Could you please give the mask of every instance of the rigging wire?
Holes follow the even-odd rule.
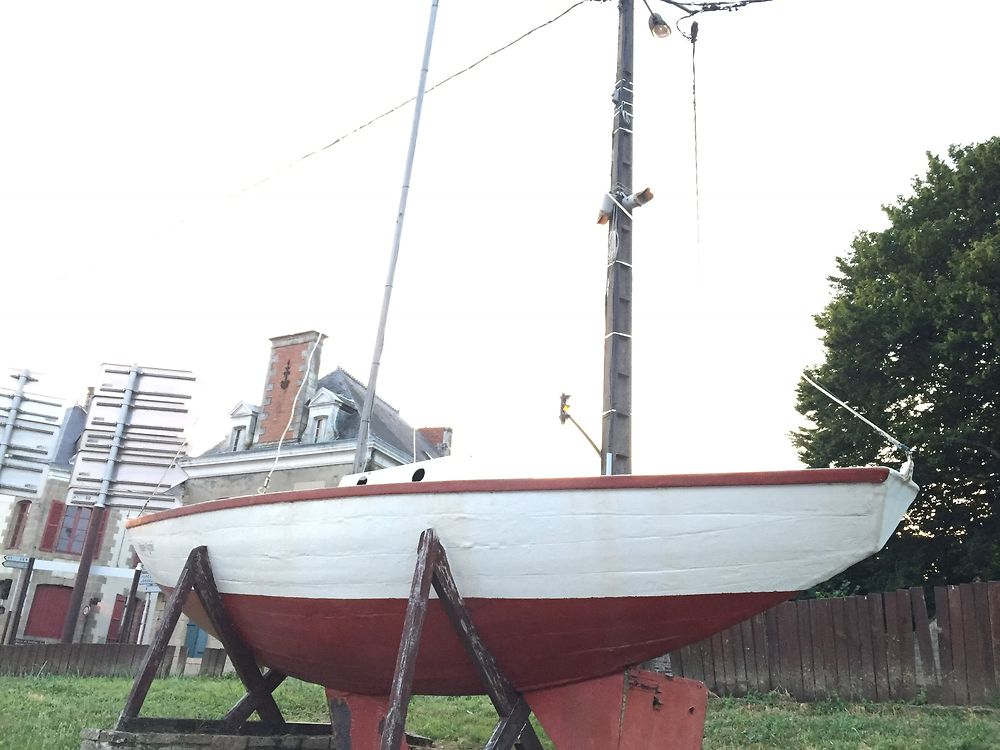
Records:
[[[253,189],[269,181],[273,178],[303,161],[333,147],[344,140],[415,101],[415,95],[342,135],[329,143],[290,162],[282,168],[250,185],[239,190],[229,196],[230,199]],[[464,68],[450,75],[427,88],[425,93],[429,93],[460,76],[472,70],[492,57],[508,49],[534,33],[556,22],[581,5],[595,0],[579,0],[556,16],[544,22],[522,34],[510,42],[496,49]]]
[[[698,135],[697,94],[696,57],[696,44],[698,36],[698,21],[693,21],[691,27],[690,36],[691,44],[692,90],[694,165],[696,211],[696,241],[698,265],[700,270],[701,260],[700,210],[699,148]]]
[[[824,395],[849,412],[858,419],[870,427],[877,433],[887,440],[891,445],[905,454],[907,460],[899,471],[907,481],[913,476],[913,457],[914,449],[906,445],[870,420],[811,378],[803,372],[803,379]]]

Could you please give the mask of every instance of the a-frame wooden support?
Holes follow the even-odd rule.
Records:
[[[315,733],[323,726],[287,724],[272,695],[286,676],[272,669],[261,672],[251,652],[235,630],[223,606],[209,560],[206,546],[192,549],[165,609],[162,621],[145,656],[116,725],[118,731],[181,731],[217,734],[241,734],[252,728],[256,734]],[[484,750],[543,750],[529,719],[530,707],[507,680],[477,632],[452,575],[445,552],[433,529],[427,529],[421,536],[391,692],[381,738],[381,750],[397,750],[403,738],[419,645],[432,585],[500,718]],[[192,591],[196,594],[248,693],[220,720],[190,720],[139,717],[140,712],[187,597]],[[255,711],[261,718],[251,727],[247,721]]]
[[[406,613],[389,704],[381,739],[381,750],[397,750],[403,735],[418,651],[431,587],[435,590],[446,613],[476,669],[500,719],[484,750],[510,750],[516,745],[523,750],[543,750],[529,720],[530,708],[501,672],[494,658],[482,641],[470,617],[450,570],[446,554],[433,529],[426,529],[420,537],[416,565]]]
[[[179,579],[167,603],[161,623],[143,660],[116,726],[118,731],[159,731],[176,730],[182,725],[189,731],[201,731],[216,734],[238,734],[255,711],[260,718],[259,734],[281,734],[288,726],[272,695],[285,678],[280,672],[269,670],[262,674],[250,650],[237,633],[223,607],[205,546],[192,549],[183,568]],[[247,694],[220,720],[214,721],[160,719],[139,717],[139,713],[167,648],[170,637],[179,619],[182,608],[191,590],[197,595],[217,635],[232,662],[237,674],[247,690]]]

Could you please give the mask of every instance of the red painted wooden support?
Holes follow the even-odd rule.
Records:
[[[209,560],[207,548],[202,546],[191,551],[166,606],[162,620],[151,644],[145,655],[116,726],[121,731],[141,730],[144,726],[171,720],[139,718],[139,713],[167,648],[168,642],[181,614],[181,610],[191,592],[195,593],[248,692],[227,714],[221,721],[205,722],[206,729],[211,725],[211,733],[238,733],[255,710],[262,720],[262,730],[268,734],[279,734],[287,725],[271,693],[286,678],[283,674],[270,670],[263,676],[251,652],[236,632],[222,604]]]
[[[538,719],[557,748],[567,750],[701,750],[707,703],[707,689],[703,683],[685,678],[674,678],[632,668],[623,674],[527,693],[526,697]]]

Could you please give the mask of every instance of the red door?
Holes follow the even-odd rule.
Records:
[[[23,635],[44,638],[61,638],[72,592],[72,587],[55,585],[40,584],[36,586],[32,603]]]
[[[116,596],[106,641],[108,643],[115,643],[119,642],[120,628],[126,605],[126,597],[122,595],[116,595]]]

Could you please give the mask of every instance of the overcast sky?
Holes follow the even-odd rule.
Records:
[[[240,399],[259,404],[271,337],[314,328],[328,334],[321,371],[342,367],[367,379],[413,109],[409,106],[307,160],[298,159],[415,94],[430,2],[387,0],[381,3],[7,2],[0,9],[0,233],[3,278],[0,368],[38,371],[37,392],[78,400],[106,361],[193,370],[199,378],[191,446],[199,453],[228,432],[228,412]],[[791,468],[799,465],[786,435],[798,425],[793,391],[802,369],[823,358],[812,318],[829,300],[828,276],[858,230],[884,227],[880,206],[895,199],[926,166],[925,153],[996,136],[1000,118],[995,86],[1000,5],[988,0],[775,0],[733,12],[702,15],[697,53],[700,160],[700,242],[695,218],[690,43],[677,33],[663,41],[648,35],[643,4],[637,10],[635,188],[651,186],[657,198],[636,213],[634,261],[634,470],[638,473]],[[571,393],[574,416],[600,440],[606,229],[594,223],[601,196],[608,187],[617,8],[613,2],[585,2],[563,18],[427,96],[378,391],[414,425],[452,425],[457,451],[555,473],[597,473],[598,458],[571,426],[557,422],[559,393]],[[571,6],[571,0],[441,1],[429,80],[451,74]],[[680,14],[657,2],[671,23]]]

